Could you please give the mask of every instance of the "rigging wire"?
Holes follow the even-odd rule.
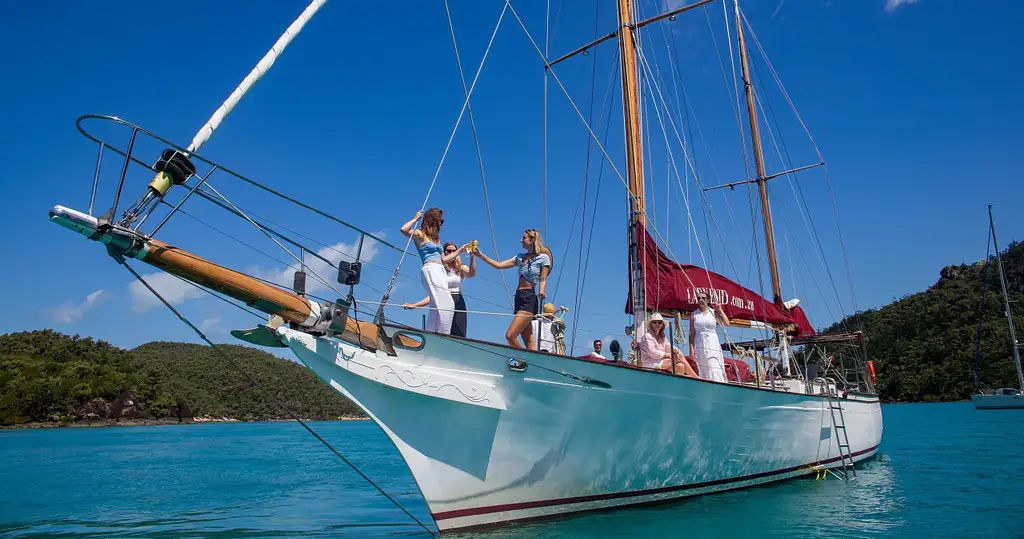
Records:
[[[321,250],[326,249],[334,252],[350,260],[355,260],[354,256],[328,244],[260,215],[236,205],[240,210],[245,212],[251,217],[265,223],[288,232],[320,246]],[[264,225],[269,230],[282,239],[323,260],[322,255],[306,246],[295,241],[269,227]],[[214,197],[198,189],[197,193],[202,198],[231,213],[235,212]],[[385,267],[370,260],[362,260],[364,265],[376,268],[384,271],[391,272],[392,268]],[[503,285],[503,283],[489,278],[477,275],[475,278],[485,282],[497,285]],[[295,270],[293,266],[261,251],[257,251],[262,254]],[[375,236],[367,233],[359,232],[366,236],[375,245],[380,242]],[[420,278],[401,273],[401,277],[419,282]],[[472,299],[478,299],[471,296],[465,295]],[[384,294],[381,290],[374,290]],[[219,230],[222,234],[229,235]],[[502,306],[493,303],[491,305]]]
[[[829,266],[817,228],[814,224],[812,215],[804,209],[809,208],[803,189],[796,172],[786,175],[799,211],[810,236],[818,258],[830,281],[840,312],[845,312],[841,299]],[[766,105],[762,105],[759,101],[761,115],[765,121],[766,127],[783,167],[793,168],[793,161],[783,135],[776,116],[770,102],[765,99]],[[779,132],[779,139],[777,142],[772,127],[772,123]],[[756,78],[761,79],[756,63],[753,63]],[[844,327],[848,330],[844,321],[840,320]]]
[[[214,194],[233,209],[237,214],[245,219],[259,230],[268,238],[277,245],[302,266],[304,265],[302,259],[293,253],[283,245],[269,232],[263,227],[242,212],[208,182],[205,187],[213,191]],[[340,296],[345,296],[334,285],[319,275],[316,271],[309,269],[310,274],[315,278]]]
[[[290,408],[286,406],[252,376],[238,365],[234,358],[215,344],[196,326],[184,316],[174,307],[121,257],[115,259],[123,266],[173,313],[190,328],[218,354],[226,360],[238,372],[247,378],[252,386],[264,391],[265,395],[277,406],[284,411],[368,483],[414,521],[429,534],[433,537],[438,535],[416,517],[357,467],[329,442],[313,429]]]
[[[240,244],[268,258],[277,262],[294,271],[300,271],[297,267],[270,254],[218,228],[199,218],[179,209],[180,213]],[[308,247],[293,240],[269,227],[264,227],[270,232],[276,235],[286,242],[291,243],[334,269],[338,269],[338,265],[334,262]],[[282,226],[286,230],[294,233],[335,252],[348,259],[355,260],[355,256],[325,244]],[[507,307],[463,292],[464,297],[501,308]],[[284,286],[278,283],[249,274],[238,272],[248,277],[279,287]],[[386,271],[391,271],[390,269],[368,261],[362,261],[365,265]],[[383,294],[382,290],[363,282],[362,285],[379,294]],[[326,298],[306,292],[306,296],[325,301],[333,301]],[[226,210],[233,213],[230,209],[223,206],[218,200],[208,200],[219,205]],[[405,274],[400,274],[401,277],[411,280],[419,281],[413,277]],[[267,219],[259,218],[271,224],[275,224]],[[317,282],[324,282],[317,278]],[[313,278],[318,277],[314,273]],[[202,198],[203,194],[199,192]]]
[[[668,144],[667,139],[668,130],[665,126],[664,121],[661,117],[660,112],[660,108],[655,109],[659,119],[666,142],[666,146],[670,158],[670,162],[674,163],[674,154],[671,149],[671,145]],[[649,74],[652,73],[650,65],[645,56],[641,51],[640,56],[640,64],[645,70],[645,74]],[[677,139],[681,146],[685,147],[685,145],[681,139],[678,130],[671,117],[668,117],[669,124],[672,127]],[[680,183],[680,191],[684,198],[684,202],[686,203],[688,217],[692,222],[692,213],[690,209],[689,203]],[[703,249],[700,244],[699,236],[696,235],[695,226],[694,229],[694,235],[702,261],[705,260]],[[654,85],[654,89],[657,90],[657,95],[661,100],[663,105],[667,108],[667,104],[661,91],[657,85]],[[705,200],[706,204],[706,197],[703,192],[699,179],[695,174],[694,179],[700,189],[698,191]],[[687,155],[684,150],[684,160],[687,165],[693,167],[688,154]],[[675,254],[673,253],[669,244],[659,237],[666,246],[673,258],[676,258]],[[717,225],[717,221],[712,213],[713,224],[721,237],[721,231]],[[680,177],[677,166],[672,164],[676,171],[677,184],[680,180]],[[735,264],[731,261],[731,257],[726,249],[726,256],[735,270]],[[645,75],[645,79],[650,85],[650,78]],[[762,287],[762,295],[763,297],[763,284]],[[708,271],[705,267],[705,272],[709,272]],[[692,281],[690,286],[693,286]],[[723,245],[724,243],[724,236],[723,238]]]
[[[655,111],[661,127],[664,138],[666,149],[672,164],[676,171],[676,178],[678,183],[680,176],[678,173],[678,169],[675,164],[674,153],[668,141],[666,126],[660,112],[660,106]],[[704,251],[694,226],[692,229],[702,261],[704,261]],[[692,222],[692,213],[690,209],[689,201],[682,189],[680,184],[680,190],[683,195],[684,202],[686,206],[686,212],[689,220]],[[646,75],[649,71],[649,65],[644,57],[641,53],[641,65],[646,67],[644,80],[650,85],[652,79]],[[711,280],[710,271],[705,266],[704,271],[709,283]],[[692,288],[697,288],[687,274],[683,273]],[[727,341],[731,341],[728,330],[724,330]],[[664,243],[671,254],[671,246],[664,242]],[[660,88],[655,87],[658,91],[660,96]],[[762,321],[767,325],[767,319]],[[744,293],[744,299],[750,299],[746,297]],[[670,116],[668,121],[672,121]],[[675,258],[674,254],[671,255]]]
[[[548,239],[547,217],[548,219],[548,159],[548,101],[549,70],[545,69],[543,75],[542,139],[542,228],[544,237]],[[550,0],[546,0],[545,23],[545,46],[544,55],[546,59],[549,55],[551,35],[550,30]]]
[[[711,204],[703,190],[700,179],[701,175],[698,171],[695,156],[685,150],[693,145],[687,145],[687,135],[685,130],[681,135],[679,129],[674,120],[669,117],[669,123],[678,142],[682,148],[685,163],[684,170],[684,178],[688,178],[688,173],[692,172],[698,188],[698,193],[704,202],[701,206],[709,248],[711,244],[710,228],[707,222],[708,214],[711,213],[713,222],[721,242],[726,251],[727,257],[730,250],[725,240],[726,236],[718,227],[717,220],[709,209]],[[693,115],[696,127],[704,147],[713,175],[721,180],[722,176],[719,172],[712,156],[710,147],[699,122],[697,121],[689,99],[685,83],[680,80],[679,84],[682,91],[683,101],[688,113],[686,117],[687,121],[686,130],[692,130],[689,126],[689,119]],[[725,205],[727,214],[733,223],[738,221],[727,196],[723,192],[723,201]],[[728,85],[728,80],[725,75],[724,66],[721,62],[719,54],[719,64],[722,69],[723,81],[726,85],[727,94],[733,95]],[[688,191],[682,187],[677,170],[676,175],[680,193],[683,197],[688,197]],[[707,266],[715,267],[713,252],[710,248],[706,254],[710,262]],[[709,24],[709,28],[714,39],[714,29],[707,14],[705,6],[705,14]],[[735,263],[730,260],[730,265],[736,272]],[[654,61],[657,70],[657,60],[655,56]],[[662,94],[661,99],[665,103],[664,95]],[[740,127],[742,140],[742,125]],[[700,236],[694,236],[698,241]],[[688,137],[693,139],[692,134]]]
[[[830,268],[828,266],[822,243],[813,222],[813,218],[807,210],[809,208],[796,172],[786,175],[799,213],[807,230],[819,262],[829,279],[840,313],[845,312],[843,305]],[[792,168],[793,162],[776,118],[769,102],[767,108],[771,115],[771,121],[761,102],[768,101],[765,99],[758,102],[760,113],[765,122],[765,127],[783,167]],[[772,127],[772,122],[780,133],[777,141]],[[845,329],[849,330],[844,320],[838,319]],[[828,304],[828,299],[823,295],[824,302]]]
[[[820,162],[825,162],[823,155],[796,107],[773,65],[768,57],[744,13],[740,11],[741,15],[744,20],[754,42],[765,61],[767,66],[798,121],[804,130],[814,148]],[[839,238],[852,299],[854,312],[856,312],[858,308],[846,247],[841,228],[832,180],[827,168],[824,166],[824,174],[828,185]]]
[[[452,21],[448,0],[444,0],[444,4],[457,65],[466,100],[466,108],[470,124],[476,150],[477,159],[481,177],[485,209],[490,231],[492,243],[496,256],[500,261],[500,257],[489,200],[485,171],[480,142],[469,98],[469,90],[466,81]],[[514,302],[509,292],[503,272],[499,272],[502,288],[509,302],[509,306],[513,306]],[[545,98],[545,187],[546,185],[546,96]],[[507,6],[502,10],[498,23],[502,20],[507,10]],[[545,226],[546,228],[546,209],[545,211]]]
[[[991,221],[987,231],[986,244],[985,268],[983,276],[983,288],[979,303],[979,308],[980,312],[978,320],[978,328],[976,342],[976,349],[974,366],[973,371],[973,379],[974,391],[978,390],[980,374],[981,343],[982,337],[983,322],[985,310],[985,300],[988,293],[989,282],[988,273],[990,265],[991,249],[993,243],[992,238],[992,225]],[[996,256],[1000,256],[997,246],[996,252]]]
[[[569,237],[562,255],[563,260],[568,260],[568,252],[572,243],[572,236],[575,231],[575,226],[582,206],[582,220],[580,224],[580,252],[577,262],[577,288],[579,284],[579,274],[582,261],[582,248],[586,233],[585,232],[587,212],[587,205],[589,198],[589,182],[591,166],[593,155],[593,141],[588,136],[588,143],[585,164],[584,177],[571,224]],[[617,78],[617,64],[613,62],[609,75],[596,127],[599,131],[602,126],[610,124],[610,110],[608,106],[612,93],[612,85]],[[591,93],[591,101],[588,122],[593,123],[594,107],[596,91],[597,55],[595,51],[592,70]],[[566,272],[560,272],[554,290],[554,296],[557,296],[561,281]],[[591,219],[596,218],[596,205]],[[605,115],[608,111],[608,118],[606,124]]]
[[[507,8],[511,8],[507,1],[496,23],[490,39],[482,57],[473,80],[470,86],[454,127],[450,135],[441,158],[420,209],[424,210],[439,176],[460,125],[469,105],[470,98],[475,88],[505,14]],[[395,270],[382,298],[382,302],[387,302],[393,289],[412,240],[411,234],[407,239],[406,244]],[[377,318],[383,318],[383,311],[379,310],[377,314]]]
[[[596,217],[598,205],[600,198],[602,182],[606,161],[602,159],[599,165],[592,217],[588,236],[585,261],[583,262],[582,279],[580,277],[578,268],[576,294],[574,300],[575,312],[583,314],[581,311],[583,302],[583,291],[585,287],[594,236],[594,227],[597,221]],[[612,68],[612,84],[618,80],[620,68],[619,61],[614,61]],[[605,126],[604,140],[606,145],[609,137],[612,122],[609,108],[609,116]],[[571,346],[575,348],[575,335],[577,331],[578,317],[574,317],[571,341]],[[581,259],[582,257],[582,243],[583,237],[581,228]],[[610,90],[608,94],[609,102],[612,100]]]

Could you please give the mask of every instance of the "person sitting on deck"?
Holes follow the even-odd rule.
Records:
[[[646,368],[661,369],[679,375],[690,377],[696,377],[697,375],[681,352],[676,348],[672,346],[666,335],[665,323],[660,313],[654,312],[647,321],[647,328],[639,342],[639,351],[642,366]]]

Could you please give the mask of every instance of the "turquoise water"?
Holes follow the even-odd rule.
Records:
[[[295,423],[236,423],[177,426],[18,430],[0,431],[0,535],[12,537],[424,537],[428,536]],[[592,514],[451,537],[623,537],[1024,537],[1024,411],[977,411],[968,403],[883,406],[885,431],[879,457],[862,467],[855,482],[800,480],[692,499],[666,505]],[[412,479],[393,447],[372,422],[313,422],[313,427],[432,528],[432,522]]]

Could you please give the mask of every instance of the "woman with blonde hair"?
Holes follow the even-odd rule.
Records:
[[[647,368],[660,369],[688,377],[697,377],[697,373],[693,370],[686,359],[678,349],[673,347],[666,335],[666,325],[660,313],[655,312],[648,318],[646,330],[640,340],[639,347],[640,356],[642,365]]]
[[[440,230],[444,222],[442,209],[431,208],[425,213],[420,211],[400,228],[402,233],[413,240],[423,264],[421,270],[421,282],[428,293],[430,313],[428,315],[426,331],[450,335],[454,314],[454,300],[449,290],[447,277],[444,265],[458,258],[458,255],[466,249],[465,245],[450,254],[442,254],[439,237]],[[420,229],[412,228],[422,218]]]
[[[476,273],[476,255],[471,250],[469,266],[465,265],[458,256],[458,246],[452,242],[445,242],[443,249],[444,256],[457,255],[449,262],[444,264],[447,278],[448,289],[454,301],[454,315],[450,332],[451,336],[467,337],[467,308],[462,292],[462,284],[464,279],[474,277]],[[404,309],[421,308],[427,306],[430,301],[430,295],[413,304],[403,304]]]
[[[485,262],[498,270],[518,267],[519,279],[514,302],[515,315],[505,335],[510,347],[519,348],[535,349],[531,324],[533,318],[539,311],[538,297],[542,302],[546,296],[547,281],[553,262],[551,251],[544,246],[540,233],[535,229],[528,229],[522,234],[521,243],[525,251],[508,260],[497,262],[481,252],[477,255]],[[524,346],[520,346],[519,341],[521,337]]]

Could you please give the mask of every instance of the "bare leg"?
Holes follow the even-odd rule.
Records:
[[[533,314],[529,312],[529,321],[522,332],[521,335],[523,341],[526,349],[532,350],[536,350],[539,348],[535,345],[534,336],[532,330],[532,326]]]
[[[514,317],[506,333],[506,338],[509,345],[514,348],[522,348],[519,343],[519,337],[527,330],[529,337],[524,336],[524,340],[529,346],[529,339],[532,338],[532,328],[529,326],[532,319],[532,313],[525,311],[518,311]]]
[[[674,349],[676,357],[675,358],[672,369],[674,374],[689,377],[698,377],[697,373],[695,372],[686,359],[678,349]]]

